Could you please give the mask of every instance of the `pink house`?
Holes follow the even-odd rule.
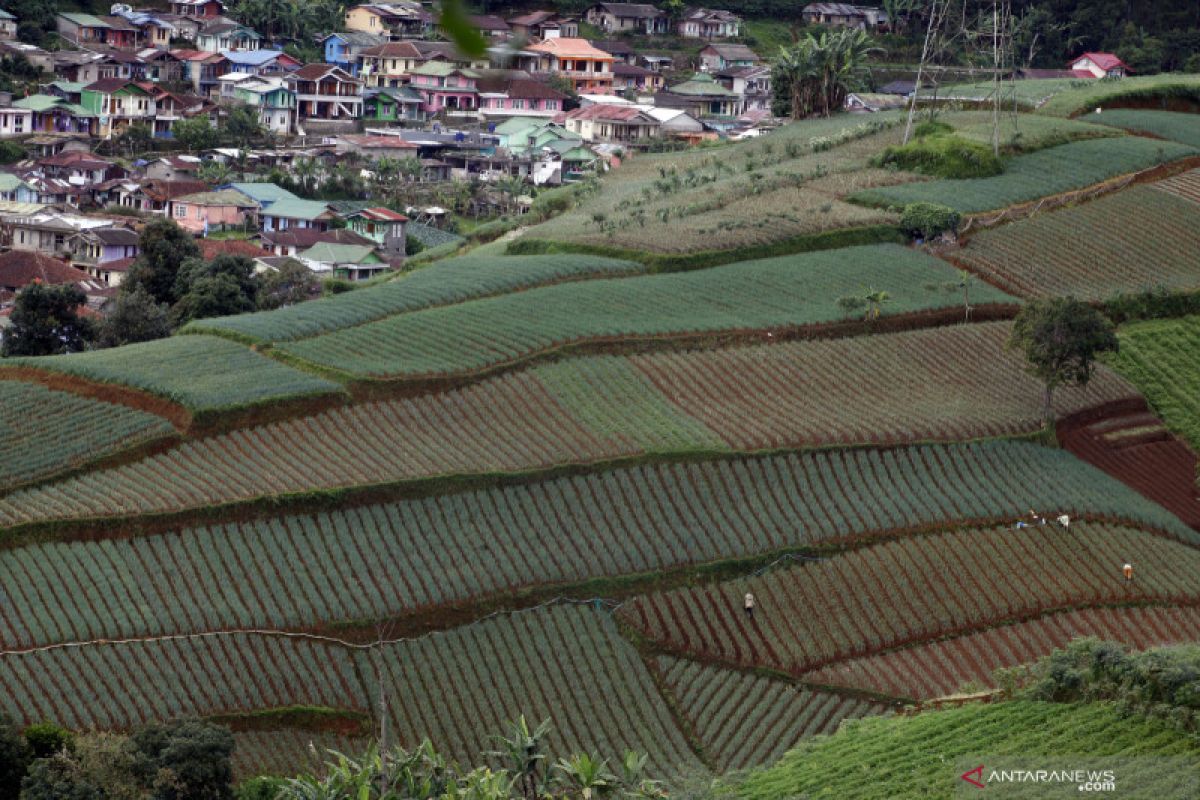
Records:
[[[420,93],[424,99],[423,110],[430,115],[446,112],[469,111],[473,113],[478,106],[477,80],[480,74],[477,70],[460,67],[453,63],[444,61],[428,61],[410,72],[410,88]]]
[[[210,232],[243,227],[248,220],[256,224],[259,204],[240,192],[233,190],[223,190],[182,195],[168,201],[167,215],[183,228],[194,234],[206,235]]]
[[[1115,54],[1107,53],[1087,52],[1069,63],[1068,68],[1079,77],[1090,78],[1097,78],[1112,77],[1119,78],[1124,77],[1129,68]]]
[[[478,91],[478,105],[481,116],[486,118],[520,116],[530,116],[551,118],[562,111],[566,95],[543,82],[535,80],[522,71],[483,74],[475,80]]]

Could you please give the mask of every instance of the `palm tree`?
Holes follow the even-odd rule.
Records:
[[[544,752],[545,740],[551,728],[549,720],[544,721],[532,730],[526,718],[523,714],[510,724],[510,735],[495,737],[503,749],[488,754],[505,760],[519,794],[527,800],[537,800],[544,786],[545,776],[540,774],[542,762],[547,758]]]
[[[231,168],[225,163],[217,161],[207,161],[197,170],[197,177],[201,180],[213,186],[217,186],[229,183],[233,175]]]

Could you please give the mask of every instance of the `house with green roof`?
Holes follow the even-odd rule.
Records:
[[[155,97],[138,83],[122,78],[103,78],[83,88],[81,104],[87,110],[98,115],[99,121],[97,135],[103,138],[119,135],[134,124],[142,123],[152,128],[157,112]]]
[[[18,176],[12,173],[0,172],[0,199],[7,202],[30,203],[36,203],[38,199],[38,193],[33,187]]]
[[[427,119],[424,109],[424,96],[411,87],[404,87],[368,89],[364,91],[363,120],[369,123],[423,122]]]
[[[284,199],[300,199],[293,193],[273,183],[267,182],[235,182],[218,188],[229,188],[237,191],[258,203],[263,210],[268,209],[274,202]]]
[[[295,197],[277,199],[262,210],[262,230],[266,232],[279,231],[300,228],[310,228],[322,231],[328,230],[330,224],[336,216],[325,202],[300,199]]]
[[[31,113],[31,121],[26,127],[26,132],[67,133],[83,133],[91,135],[97,135],[99,115],[77,104],[69,102],[60,97],[49,94],[35,94],[13,101],[11,105],[12,109],[28,109]]]
[[[741,113],[742,98],[740,94],[718,82],[712,75],[705,72],[698,72],[689,79],[655,95],[655,103],[656,107],[679,109],[687,112],[698,119],[704,117],[734,117]]]
[[[296,257],[314,272],[321,274],[330,274],[334,277],[349,280],[365,280],[392,268],[391,264],[383,260],[370,245],[341,244],[321,242],[299,253]]]
[[[248,226],[256,226],[259,204],[242,193],[232,189],[192,193],[169,199],[166,214],[187,231],[199,235],[205,235],[213,231],[244,228]]]
[[[60,12],[56,14],[56,31],[65,39],[79,45],[90,44],[104,44],[107,40],[107,33],[111,27],[109,23],[102,19],[91,14],[72,12]]]
[[[433,115],[444,112],[449,113],[468,111],[473,115],[478,106],[477,80],[481,77],[479,71],[461,66],[452,62],[429,60],[409,72],[411,88],[421,94],[424,100],[423,110],[426,114]]]
[[[16,17],[12,14],[4,10],[0,9],[0,39],[9,40],[16,39],[18,22]]]

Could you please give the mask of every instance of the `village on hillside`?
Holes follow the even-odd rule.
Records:
[[[576,17],[547,10],[468,18],[488,43],[482,55],[468,55],[441,33],[437,9],[414,0],[354,5],[345,12],[344,27],[309,44],[324,60],[306,64],[289,54],[285,35],[267,36],[237,19],[222,0],[172,0],[169,12],[113,4],[108,16],[61,10],[54,17],[60,49],[46,50],[16,40],[17,18],[0,11],[0,55],[37,73],[37,91],[21,96],[0,92],[0,138],[18,144],[17,159],[0,170],[0,315],[0,328],[17,292],[33,281],[78,284],[92,313],[101,314],[139,253],[138,234],[148,218],[165,215],[202,241],[206,258],[224,252],[254,258],[257,271],[270,271],[292,258],[317,276],[359,280],[401,267],[411,251],[456,239],[454,216],[485,220],[528,211],[537,188],[570,184],[618,165],[636,152],[756,136],[774,127],[771,57],[744,44],[743,20],[729,11],[697,7],[671,12],[650,4],[597,3]],[[801,24],[879,32],[890,25],[885,11],[871,7],[816,2],[803,8]],[[916,82],[895,80],[876,91],[849,94],[846,109],[868,113],[904,105]],[[1086,54],[1060,74],[1095,78],[1120,74],[1124,64],[1112,54]],[[313,187],[343,186],[345,201],[311,199]]]

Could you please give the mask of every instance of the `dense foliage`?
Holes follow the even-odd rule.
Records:
[[[790,47],[781,50],[772,68],[773,113],[797,119],[818,115],[828,117],[842,109],[847,94],[861,85],[869,71],[867,60],[873,51],[871,39],[863,30],[839,29],[814,35],[810,33]]]
[[[902,228],[912,236],[930,240],[945,233],[956,234],[962,216],[954,209],[933,203],[916,202],[906,205],[902,214],[900,224]]]
[[[94,334],[94,327],[90,320],[80,314],[80,309],[86,305],[87,298],[82,289],[73,284],[49,285],[36,282],[29,285],[18,293],[10,316],[11,325],[5,331],[0,352],[4,357],[25,356],[45,356],[78,352],[85,348]]]
[[[1001,174],[1004,170],[1003,162],[984,144],[951,134],[942,133],[928,136],[919,136],[905,144],[886,147],[874,160],[874,164],[937,177],[953,179],[982,178]]]

